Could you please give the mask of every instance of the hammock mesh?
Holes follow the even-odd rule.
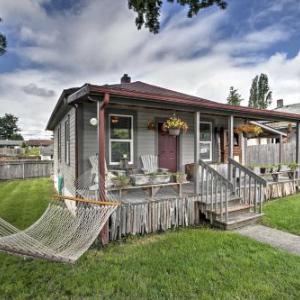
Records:
[[[100,202],[103,204],[86,203],[71,201],[67,200],[63,202],[59,201],[54,201],[50,203],[42,216],[35,223],[25,230],[20,230],[15,227],[4,220],[0,218],[0,250],[12,254],[63,262],[73,263],[88,249],[98,236],[112,213],[117,207],[118,203],[114,196],[108,194],[104,191],[101,191],[106,198],[107,204]],[[89,188],[81,184],[84,180],[81,178],[74,183],[77,196],[79,190],[82,198],[86,195],[90,194]],[[94,200],[98,200],[96,195],[100,193],[93,192]]]

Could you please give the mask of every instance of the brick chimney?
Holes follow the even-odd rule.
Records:
[[[124,74],[121,78],[121,84],[126,83],[130,83],[131,82],[131,78],[127,75],[129,74]]]
[[[282,108],[283,106],[283,99],[278,99],[277,102],[277,108]]]

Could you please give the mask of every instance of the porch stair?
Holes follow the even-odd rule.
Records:
[[[262,211],[262,205],[264,194],[264,188],[266,185],[266,181],[248,169],[233,160],[229,159],[228,172],[228,177],[226,177],[201,160],[199,164],[201,177],[200,178],[201,193],[199,196],[202,211],[210,222],[212,226],[226,230],[232,230],[253,224],[259,221],[263,215]]]

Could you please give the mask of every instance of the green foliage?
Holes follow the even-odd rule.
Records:
[[[128,0],[128,7],[138,14],[135,21],[137,28],[140,29],[144,26],[149,29],[150,32],[154,33],[158,33],[160,29],[160,22],[159,18],[161,13],[161,8],[164,0]],[[176,0],[176,4],[177,3],[183,6],[188,6],[188,11],[187,16],[190,18],[197,15],[200,10],[215,5],[222,9],[226,8],[227,4],[225,0]],[[174,0],[166,0],[166,2],[174,3]]]
[[[15,257],[0,252],[0,299],[7,299],[246,299],[300,299],[300,258],[234,233],[201,228],[194,229],[172,230],[164,234],[154,234],[143,237],[128,238],[123,242],[113,243],[102,249],[91,249],[74,265],[69,265],[37,260],[25,260],[21,257]],[[27,227],[39,217],[47,205],[47,200],[52,194],[52,183],[46,179],[22,180],[0,183],[0,216],[21,228]],[[298,221],[300,211],[296,215]]]
[[[15,116],[11,114],[7,114],[7,113],[2,117],[0,117],[0,138],[4,139],[8,139],[12,140],[12,139],[16,138],[19,140],[23,140],[23,137],[18,133],[20,130],[18,126],[17,127],[18,118]]]
[[[243,100],[240,94],[239,94],[237,89],[233,89],[235,88],[232,86],[230,88],[229,94],[227,98],[227,103],[231,105],[240,106],[241,101]]]
[[[299,202],[300,194],[289,196],[275,200],[270,201],[265,205],[263,210],[264,212],[263,222],[265,225],[289,232],[295,234],[300,235],[300,224],[299,220],[300,212],[300,200]]]
[[[293,163],[288,164],[288,166],[291,171],[295,171],[298,167],[298,164],[295,162],[291,162]]]
[[[25,150],[25,155],[28,156],[39,156],[40,154],[40,148],[38,147],[31,147],[33,148],[26,147]]]
[[[261,73],[260,76],[256,75],[252,82],[252,85],[250,91],[249,103],[248,106],[254,108],[265,109],[269,107],[272,101],[272,91],[270,91],[270,89],[268,81],[268,76],[265,74]]]
[[[4,54],[6,51],[7,45],[7,41],[5,35],[3,35],[0,31],[0,56]],[[1,17],[0,19],[0,23],[2,21]]]

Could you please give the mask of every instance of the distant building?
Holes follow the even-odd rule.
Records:
[[[51,145],[43,147],[41,147],[40,154],[41,160],[53,160],[54,152],[54,148],[52,143]]]
[[[21,140],[0,140],[0,156],[15,156],[23,153],[21,146],[22,148],[23,141]]]
[[[46,147],[52,145],[53,145],[53,140],[34,139],[31,139],[26,141],[26,145],[29,147]]]

